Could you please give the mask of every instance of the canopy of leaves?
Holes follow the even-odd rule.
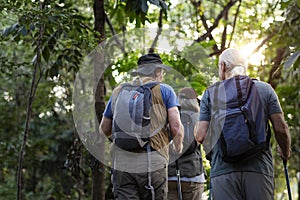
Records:
[[[32,107],[32,113],[29,137],[26,146],[25,162],[22,170],[25,194],[25,198],[42,199],[82,199],[91,197],[91,173],[89,169],[88,155],[78,140],[72,117],[72,91],[76,73],[81,67],[81,62],[88,53],[98,45],[94,29],[93,6],[90,1],[58,0],[13,0],[0,0],[0,79],[0,160],[0,195],[10,199],[15,198],[16,190],[15,176],[17,169],[17,162],[23,134],[29,94],[35,63],[40,62],[37,75],[40,79]],[[283,1],[251,0],[215,0],[211,1],[183,0],[174,1],[152,0],[105,0],[105,34],[107,39],[116,34],[123,34],[137,27],[145,28],[156,27],[173,31],[169,38],[171,51],[161,55],[164,63],[173,67],[197,92],[201,96],[206,87],[217,80],[218,56],[225,48],[232,47],[242,48],[245,44],[254,43],[254,48],[244,50],[249,59],[258,52],[261,56],[259,62],[249,63],[249,74],[271,84],[278,94],[291,133],[293,154],[288,166],[292,185],[296,179],[296,173],[300,171],[300,142],[299,138],[300,128],[299,74],[300,28],[300,2],[296,0]],[[127,72],[136,67],[136,62],[139,56],[146,53],[145,49],[132,51],[123,50],[124,56],[116,57],[112,65],[108,67],[104,74],[107,94],[105,99],[108,99],[111,91],[119,82],[120,77],[130,78]],[[276,199],[280,199],[285,188],[284,176],[280,159],[276,152],[276,145],[273,145],[276,183]],[[176,45],[176,38],[187,38],[194,41],[194,45],[187,45],[182,49]],[[179,88],[184,85],[181,80],[165,75],[165,82],[176,82]],[[156,44],[151,41],[154,45],[153,50],[158,51]],[[107,187],[111,181],[107,178]]]

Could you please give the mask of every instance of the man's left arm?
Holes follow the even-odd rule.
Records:
[[[290,158],[291,154],[291,138],[287,123],[286,122],[284,118],[284,115],[277,95],[273,88],[268,84],[266,88],[269,90],[267,94],[269,94],[267,104],[268,108],[268,112],[269,118],[272,124],[275,135],[275,138],[280,148],[280,152],[282,159],[286,161]]]
[[[168,118],[170,126],[172,136],[175,148],[174,150],[178,153],[181,153],[183,148],[183,146],[184,130],[183,126],[180,120],[180,115],[178,109],[178,107],[173,107],[168,109]]]
[[[180,116],[178,107],[179,105],[178,100],[174,91],[172,87],[166,84],[161,84],[160,87],[163,101],[167,109],[169,125],[170,125],[170,130],[172,135],[174,147],[176,149],[174,149],[177,153],[181,153],[183,148],[184,129],[180,119]]]

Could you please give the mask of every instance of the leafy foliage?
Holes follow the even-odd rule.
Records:
[[[148,20],[147,15],[149,7],[148,2],[163,9],[165,12],[167,8],[167,7],[166,3],[162,0],[123,0],[122,2],[126,3],[125,11],[126,11],[128,17],[130,22],[136,21],[136,27],[140,27],[142,23],[144,25],[146,20]]]
[[[79,199],[89,198],[91,177],[89,158],[87,151],[83,147],[73,148],[76,132],[71,115],[72,107],[71,98],[75,74],[80,68],[81,61],[97,44],[93,27],[92,7],[89,1],[59,0],[49,1],[21,0],[0,0],[0,79],[0,128],[0,195],[12,200],[15,196],[15,178],[18,154],[23,131],[29,92],[34,62],[42,62],[37,74],[42,76],[34,101],[29,137],[23,170],[26,199]],[[106,17],[106,37],[108,38],[117,33],[123,33],[135,27],[147,27],[157,23],[174,30],[174,38],[192,38],[196,43],[181,49],[176,45],[176,41],[171,41],[172,52],[161,55],[164,63],[173,67],[201,95],[207,86],[218,78],[217,69],[218,54],[226,47],[240,47],[250,42],[257,42],[258,50],[264,55],[259,66],[250,63],[249,73],[273,85],[281,102],[291,133],[293,154],[289,164],[290,176],[295,181],[295,174],[300,171],[299,166],[300,145],[299,134],[300,130],[299,95],[299,67],[300,35],[299,4],[298,0],[272,2],[260,0],[233,1],[225,0],[203,1],[188,1],[184,0],[174,1],[152,0],[116,0],[105,1]],[[119,77],[130,78],[128,71],[136,67],[136,62],[142,51],[125,52],[123,59],[117,59],[105,72],[105,79],[107,94],[117,85]],[[285,186],[281,160],[276,154],[276,145],[273,145],[276,182],[276,198],[280,198]],[[166,76],[164,81],[177,83],[179,87],[184,85],[181,80]],[[109,173],[107,173],[107,187],[110,182]],[[38,43],[40,35],[42,37],[40,49]],[[39,51],[42,59],[37,61]],[[159,18],[161,9],[163,17]],[[290,65],[287,58],[292,59]]]
[[[83,14],[78,14],[79,10],[69,3],[58,1],[45,1],[41,2],[29,1],[11,1],[1,4],[1,16],[6,23],[0,26],[1,34],[1,40],[0,61],[2,82],[1,83],[1,108],[4,112],[0,115],[3,120],[3,127],[1,124],[1,141],[6,141],[1,144],[1,158],[6,161],[1,164],[1,182],[9,181],[11,176],[16,173],[18,156],[26,112],[27,99],[33,72],[33,65],[37,62],[43,62],[38,73],[43,78],[38,86],[33,109],[29,138],[26,148],[26,157],[23,169],[26,197],[30,198],[41,199],[49,198],[54,196],[63,199],[68,199],[77,194],[72,183],[72,179],[62,167],[67,153],[68,147],[73,141],[74,129],[70,111],[71,105],[71,84],[74,80],[74,74],[79,68],[80,61],[85,53],[91,48],[94,41],[94,36],[91,28],[89,18]],[[15,188],[11,190],[0,190],[1,195],[9,196],[15,194]],[[36,60],[40,51],[42,56],[40,61]],[[38,45],[40,36],[42,36],[41,44]]]

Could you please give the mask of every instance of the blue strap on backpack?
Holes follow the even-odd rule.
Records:
[[[219,82],[208,89],[209,94],[212,104],[212,118],[210,130],[216,134],[219,134],[220,137],[217,143],[221,148],[222,156],[223,161],[231,163],[251,159],[261,152],[265,150],[269,147],[270,134],[270,128],[268,122],[268,118],[263,110],[262,103],[257,89],[253,80],[247,76],[235,76],[235,77]]]

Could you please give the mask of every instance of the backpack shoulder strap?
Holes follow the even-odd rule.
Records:
[[[247,76],[235,76],[235,80],[237,92],[237,95],[239,106],[242,106],[245,102],[249,96],[250,92],[251,92],[251,88],[253,84],[253,82],[251,78]]]
[[[128,82],[122,83],[115,88],[112,93],[112,111],[114,111],[115,105],[115,104],[120,93],[122,89],[126,88],[124,87],[130,87],[128,86],[134,87],[138,87],[141,82],[142,81],[136,80],[131,81],[133,82]],[[139,83],[136,82],[139,81]]]
[[[157,82],[151,82],[153,83],[149,83],[147,84],[150,89],[151,89],[152,95],[152,103],[155,104],[159,104],[165,107],[162,97],[161,93],[160,84]]]
[[[111,105],[112,112],[114,112],[115,104],[118,96],[120,92],[123,87],[122,84],[118,86],[113,90],[111,100],[112,107]]]
[[[192,117],[196,114],[195,113],[194,111],[186,110],[182,110],[180,111],[181,119],[184,123],[185,122],[189,121],[193,122],[194,121],[194,117]]]
[[[155,82],[151,81],[151,82],[146,83],[141,86],[147,87],[151,89],[157,85],[159,85],[159,82]]]
[[[168,121],[167,116],[167,110],[162,98],[161,89],[161,87],[159,83],[158,85],[154,86],[151,91],[152,95],[152,99],[153,107],[152,112],[156,115],[152,118],[151,122],[151,126],[153,131],[153,133],[158,133],[153,135],[150,139],[150,143],[152,148],[155,149],[168,160],[169,156],[169,153],[166,147],[168,145],[169,141],[169,136],[167,126]]]

